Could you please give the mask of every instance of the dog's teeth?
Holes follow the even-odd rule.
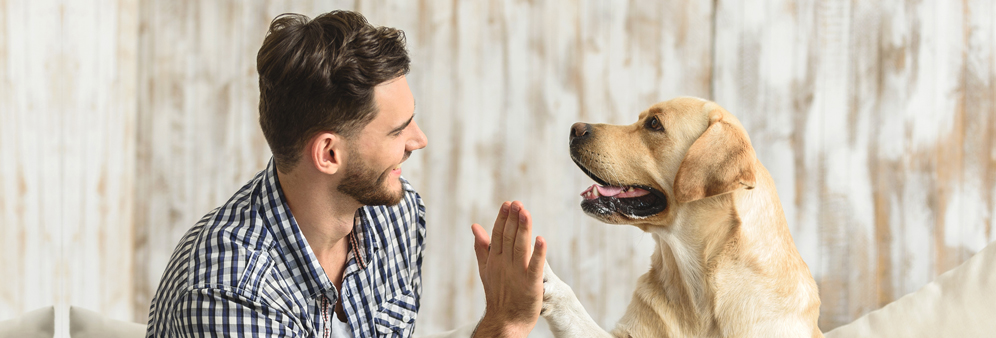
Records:
[[[594,189],[592,193],[592,194],[594,198],[598,198],[600,196],[599,193],[598,189]]]

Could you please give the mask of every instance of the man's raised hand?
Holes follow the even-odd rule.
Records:
[[[530,214],[519,201],[502,203],[489,240],[486,230],[478,224],[473,224],[472,228],[475,238],[475,250],[477,257],[479,270],[486,297],[486,311],[475,333],[475,337],[526,337],[536,324],[542,307],[543,287],[542,283],[546,250],[545,240],[541,237],[536,238],[535,246],[531,245],[532,239],[532,222]]]

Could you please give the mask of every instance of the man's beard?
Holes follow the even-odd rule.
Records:
[[[344,177],[336,189],[342,193],[352,197],[361,204],[366,205],[395,205],[399,203],[403,196],[403,188],[393,192],[385,183],[392,170],[384,171],[379,173],[370,168],[366,162],[359,161],[351,165],[347,166]],[[409,157],[407,152],[405,158]]]

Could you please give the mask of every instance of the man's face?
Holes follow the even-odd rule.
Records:
[[[376,117],[355,136],[347,140],[348,159],[345,165],[345,176],[338,186],[337,190],[356,199],[360,203],[366,205],[393,205],[399,203],[403,195],[400,177],[402,164],[414,150],[425,148],[427,139],[414,120],[414,99],[404,75],[376,86],[374,92],[374,100],[378,110]]]

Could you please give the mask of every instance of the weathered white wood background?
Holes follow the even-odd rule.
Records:
[[[992,229],[996,200],[996,5],[995,0],[857,1],[664,1],[394,1],[0,0],[0,319],[42,306],[70,304],[96,310],[118,319],[145,322],[151,297],[178,237],[264,167],[270,155],[258,126],[255,56],[271,18],[286,11],[314,15],[338,8],[360,10],[375,24],[405,29],[414,64],[409,79],[418,101],[419,123],[431,142],[406,163],[406,176],[421,192],[428,206],[429,234],[419,332],[433,332],[470,322],[481,316],[484,301],[472,249],[471,222],[490,224],[502,200],[522,199],[534,215],[538,233],[550,241],[549,261],[600,323],[609,328],[622,315],[637,277],[647,269],[654,241],[633,227],[601,225],[580,213],[577,194],[592,183],[568,160],[567,133],[573,121],[632,123],[640,109],[680,94],[712,98],[741,118],[763,162],[774,176],[796,243],[822,289],[821,329],[829,330],[916,289],[996,239]],[[542,320],[535,337],[548,336]]]

